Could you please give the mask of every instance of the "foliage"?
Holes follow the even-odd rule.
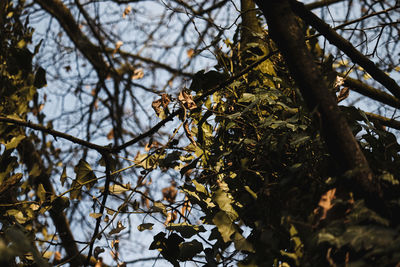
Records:
[[[47,209],[50,203],[42,184],[33,182],[34,178],[39,176],[41,171],[38,165],[32,166],[28,158],[21,156],[24,144],[34,141],[37,137],[33,134],[26,133],[26,129],[10,124],[0,124],[0,143],[4,145],[1,150],[0,163],[0,222],[2,227],[0,237],[0,263],[9,266],[8,259],[18,255],[21,262],[27,264],[34,261],[43,266],[47,264],[38,250],[34,242],[34,234],[41,231],[42,226],[36,219],[39,214],[43,214]],[[32,63],[32,58],[38,51],[40,44],[35,47],[33,53],[27,48],[31,41],[33,30],[27,26],[30,21],[21,22],[21,15],[23,2],[16,4],[11,1],[2,1],[1,20],[2,31],[0,37],[0,112],[3,116],[19,120],[26,120],[29,112],[33,111],[29,104],[36,96],[36,90],[45,84],[45,73],[43,69],[33,70]],[[36,201],[23,201],[24,196],[31,194],[33,189],[37,197]],[[28,166],[29,173],[20,173],[22,163]],[[29,175],[29,179],[23,179],[24,175]]]
[[[244,257],[239,266],[277,266],[284,263],[291,266],[325,266],[329,264],[381,265],[388,266],[399,262],[398,247],[398,221],[393,214],[399,209],[390,197],[378,206],[367,205],[363,199],[355,199],[350,187],[345,188],[348,178],[337,172],[339,168],[330,155],[318,130],[320,125],[312,120],[313,112],[305,109],[302,98],[286,72],[279,56],[237,79],[228,86],[221,88],[191,110],[187,109],[181,118],[186,130],[186,135],[190,143],[186,146],[162,156],[193,154],[193,161],[186,163],[182,160],[180,173],[185,176],[185,183],[181,188],[192,205],[199,207],[202,213],[201,224],[212,226],[205,250],[207,266],[215,266],[220,262],[226,263],[232,260],[234,255],[240,252]],[[360,109],[342,107],[350,124],[374,170],[386,187],[398,183],[398,162],[399,145],[394,135],[380,129],[379,123],[373,124]],[[210,89],[218,85],[224,74],[213,71],[203,72],[196,73],[190,88],[198,99]],[[184,259],[167,251],[176,251],[167,241],[166,247],[157,247],[171,263]],[[166,228],[182,234],[179,243],[192,237],[183,235],[179,229]],[[239,58],[225,58],[233,65],[240,66]],[[235,253],[229,253],[231,244],[235,245]],[[263,55],[255,55],[252,61],[260,59]],[[332,74],[331,65],[326,74]],[[252,43],[249,47],[254,48],[257,44]],[[268,73],[264,69],[275,69]],[[157,234],[153,243],[159,240]],[[240,71],[235,69],[233,74]],[[337,188],[341,189],[338,195]]]
[[[99,48],[79,28],[66,21],[72,16],[62,2],[37,0],[39,4],[60,22],[76,47],[93,67],[98,77],[90,102],[86,138],[82,139],[53,129],[52,121],[46,123],[38,93],[47,82],[45,69],[32,63],[40,51],[41,43],[32,44],[33,29],[29,27],[29,17],[23,14],[25,1],[0,1],[0,24],[4,30],[0,34],[0,262],[5,266],[43,266],[69,263],[73,266],[93,265],[104,266],[101,254],[107,249],[118,266],[125,266],[119,244],[129,232],[144,233],[163,227],[147,244],[150,251],[156,251],[174,267],[186,262],[194,262],[203,266],[342,266],[394,266],[400,263],[399,245],[400,177],[399,145],[396,136],[381,125],[385,121],[352,106],[339,107],[372,170],[380,195],[373,195],[354,184],[360,169],[343,169],[327,143],[323,118],[318,109],[308,110],[306,96],[301,94],[298,79],[292,78],[281,48],[270,39],[269,32],[263,29],[252,1],[242,0],[242,24],[234,33],[233,40],[225,39],[223,48],[215,47],[215,68],[188,75],[159,62],[146,60],[173,73],[170,83],[177,74],[190,76],[191,84],[173,95],[163,91],[151,105],[154,111],[153,118],[162,120],[148,131],[136,136],[124,128],[122,120],[126,115],[118,93],[122,86],[130,87],[134,80],[144,78],[140,63],[132,66],[123,62],[128,53],[121,53],[122,40],[111,49],[99,41]],[[342,88],[342,69],[350,68],[350,64],[339,64],[323,50],[314,35],[315,31],[298,19],[314,61],[318,62],[323,82],[329,85],[328,95],[339,102],[347,98],[349,89]],[[104,137],[113,144],[103,146],[91,143],[91,122],[99,103],[109,109],[112,127]],[[77,242],[74,236],[77,212],[91,229],[85,241]],[[83,14],[97,39],[101,40],[93,22],[77,0],[77,9]],[[78,147],[70,150],[57,147],[58,139],[64,139]],[[159,136],[154,135],[168,122],[175,119],[174,128]],[[132,215],[142,219],[135,228],[128,220]],[[160,188],[150,187],[167,177],[171,179]],[[81,83],[73,94],[83,98]],[[128,5],[123,12],[123,19],[133,11]],[[192,49],[187,51],[188,58],[196,57]],[[211,41],[214,45],[220,41],[219,36]],[[80,203],[90,203],[81,211]],[[129,148],[138,144],[134,154]],[[72,70],[68,64],[64,71]],[[63,16],[56,13],[61,8]],[[103,93],[110,96],[105,101]],[[126,142],[126,136],[134,137]],[[67,173],[75,173],[73,179]],[[113,91],[108,91],[111,82]],[[196,16],[205,15],[197,11]],[[123,99],[128,97],[124,90]]]

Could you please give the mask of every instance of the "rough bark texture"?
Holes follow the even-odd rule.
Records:
[[[344,81],[344,86],[346,86],[350,88],[350,89],[359,93],[374,100],[376,100],[384,104],[391,106],[395,108],[400,108],[400,100],[393,96],[381,90],[379,90],[357,80],[350,77],[346,77]]]
[[[348,171],[352,171],[352,180],[355,181],[354,188],[360,187],[364,192],[373,193],[380,193],[379,187],[374,185],[372,172],[369,167],[368,163],[349,127],[345,119],[341,114],[334,96],[328,89],[328,84],[325,80],[318,66],[314,63],[312,55],[306,46],[304,34],[295,15],[292,10],[288,0],[282,1],[273,0],[265,1],[256,1],[266,17],[270,34],[284,57],[291,74],[294,78],[308,106],[309,110],[313,112],[319,120],[321,131],[332,156],[341,168],[343,172]]]
[[[244,49],[247,44],[252,43],[258,43],[262,44],[263,39],[256,35],[261,35],[263,32],[257,17],[257,11],[255,7],[255,4],[253,0],[241,0],[241,16],[242,20],[241,27],[241,48]]]

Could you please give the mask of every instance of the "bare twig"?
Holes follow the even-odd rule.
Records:
[[[304,4],[299,2],[295,0],[290,0],[290,2],[293,12],[307,23],[313,27],[318,31],[334,45],[352,59],[352,61],[360,66],[373,77],[376,81],[380,83],[390,91],[396,98],[400,99],[400,86],[390,77],[384,72],[377,67],[374,62],[373,62],[355,48],[349,41],[345,39],[337,33],[327,24],[323,21],[317,16],[307,9]]]
[[[51,128],[25,121],[11,118],[2,116],[0,116],[0,122],[10,123],[16,125],[25,127],[41,131],[41,132],[50,134],[51,135],[55,138],[59,137],[70,141],[76,144],[78,144],[88,148],[93,149],[99,152],[99,153],[110,152],[112,148],[102,146],[83,140],[62,132],[57,131]]]

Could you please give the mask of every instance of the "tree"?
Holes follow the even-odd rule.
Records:
[[[393,110],[399,107],[400,88],[395,80],[399,62],[396,14],[400,8],[395,2],[357,1],[320,1],[304,4],[295,0],[275,1],[166,1],[161,4],[151,1],[37,1],[2,1],[0,5],[0,23],[5,30],[1,34],[0,149],[0,261],[8,266],[62,264],[104,266],[102,253],[107,249],[118,266],[156,258],[133,258],[132,237],[157,227],[159,233],[143,243],[175,267],[186,261],[208,266],[331,266],[351,264],[389,266],[398,264],[399,158],[399,145],[394,130],[400,129]],[[61,111],[51,115],[51,101],[61,101]],[[49,26],[41,38],[39,21],[48,21]],[[350,90],[365,97],[351,103]],[[335,17],[333,10],[347,11],[344,17]],[[375,110],[371,106],[354,107],[374,100]],[[123,32],[134,27],[135,37]],[[35,35],[29,25],[37,27]],[[331,23],[341,23],[332,29]]]

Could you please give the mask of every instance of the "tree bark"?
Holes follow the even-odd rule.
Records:
[[[50,216],[52,219],[67,255],[71,266],[82,266],[83,264],[79,255],[79,250],[75,241],[67,219],[63,210],[63,205],[62,200],[58,198],[59,199],[54,200],[53,207],[49,210]],[[36,187],[42,184],[46,192],[46,197],[55,196],[56,194],[52,184],[51,179],[39,154],[30,140],[27,138],[22,141],[18,148],[19,153],[23,162],[27,167],[29,173],[35,165],[39,166],[40,172],[39,176],[35,177],[31,177]]]
[[[347,55],[352,61],[360,66],[378,82],[386,88],[398,99],[400,99],[400,87],[397,82],[376,66],[374,62],[360,52],[347,40],[338,34],[338,33],[322,20],[306,8],[303,3],[301,3],[295,0],[289,0],[293,12],[308,24],[312,26],[330,42]]]
[[[353,189],[361,188],[363,192],[372,193],[380,193],[380,188],[374,184],[372,172],[365,157],[360,148],[347,123],[340,111],[334,96],[328,89],[328,83],[324,78],[319,68],[314,61],[312,55],[306,46],[304,34],[297,18],[291,9],[290,2],[287,0],[280,1],[274,0],[255,1],[261,9],[267,20],[270,35],[277,45],[287,64],[291,74],[295,80],[310,111],[314,113],[320,124],[320,129],[331,155],[341,168],[342,172],[350,171],[351,177],[354,182]]]

